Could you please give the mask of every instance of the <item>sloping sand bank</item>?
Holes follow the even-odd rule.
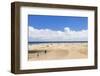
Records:
[[[50,44],[46,43],[48,44],[37,44],[29,45],[28,58],[28,60],[32,61],[35,60],[50,60],[65,59],[74,59],[87,58],[88,56],[88,47],[87,43],[48,43]]]

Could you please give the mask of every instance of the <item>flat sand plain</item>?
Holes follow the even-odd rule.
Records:
[[[47,43],[43,44],[35,44],[29,45],[28,55],[28,59],[29,61],[38,60],[50,60],[65,59],[78,59],[87,58],[88,56],[88,44],[86,43]]]

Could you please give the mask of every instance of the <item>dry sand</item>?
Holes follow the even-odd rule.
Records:
[[[37,44],[29,45],[29,50],[30,50],[32,51],[28,52],[28,60],[32,61],[35,60],[53,60],[56,59],[54,60],[61,59],[76,59],[87,58],[88,56],[88,47],[87,43],[46,43],[48,44],[44,43],[46,44]],[[45,51],[46,49],[46,53]]]

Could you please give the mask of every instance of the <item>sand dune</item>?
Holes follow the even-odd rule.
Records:
[[[53,60],[56,59],[54,60],[61,59],[74,59],[87,58],[88,56],[88,47],[87,43],[48,43],[46,44],[37,44],[29,45],[28,59],[32,61],[33,60]]]

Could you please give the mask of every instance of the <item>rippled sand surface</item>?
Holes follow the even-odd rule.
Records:
[[[87,58],[88,56],[88,47],[87,43],[46,43],[48,44],[44,43],[46,44],[37,44],[29,45],[28,58],[28,60],[32,61],[35,60],[50,60],[65,59],[78,59]]]

